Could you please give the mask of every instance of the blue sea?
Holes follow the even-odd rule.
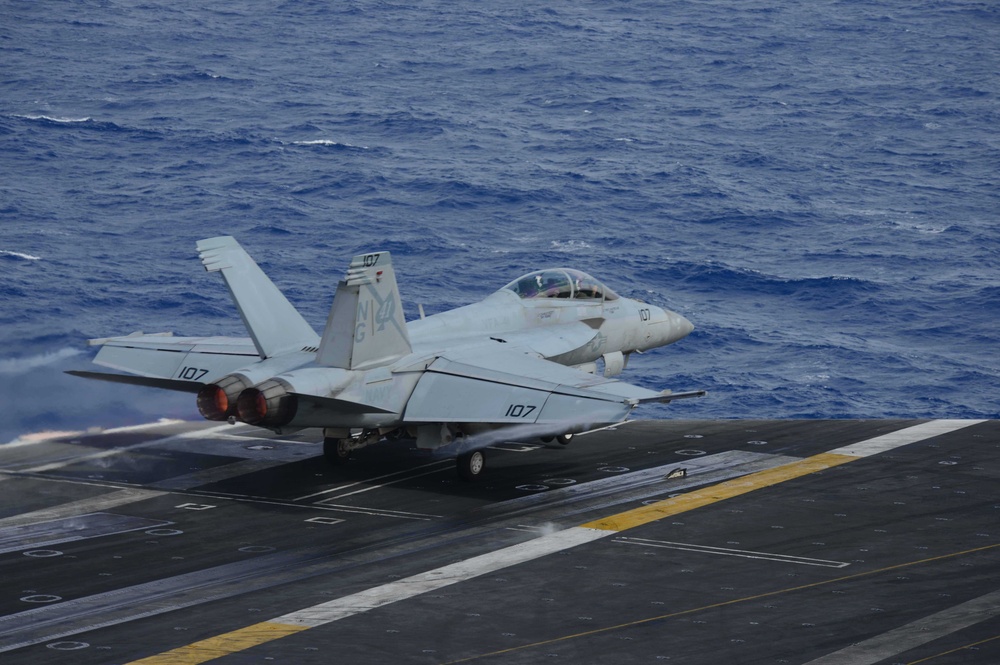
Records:
[[[388,1],[296,2],[109,0],[47,2],[2,0],[0,16],[0,443],[32,432],[122,426],[166,418],[199,419],[191,395],[91,382],[62,374],[65,369],[91,369],[86,339],[142,331],[197,335],[245,335],[221,278],[204,272],[194,251],[197,239],[234,234],[316,328],[322,329],[336,284],[353,254],[391,249],[409,319],[422,303],[428,314],[478,300],[524,272],[553,265],[582,268],[622,293],[682,312],[697,330],[678,344],[633,357],[622,378],[651,388],[708,389],[708,397],[638,410],[637,418],[998,418],[1000,405],[1000,5],[990,0],[717,0],[501,2]]]

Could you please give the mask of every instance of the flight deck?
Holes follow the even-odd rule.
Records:
[[[404,440],[359,449],[343,466],[324,461],[319,430],[279,437],[250,426],[173,421],[113,430],[70,433],[0,447],[0,663],[203,663],[630,663],[846,665],[1000,663],[1000,425],[997,421],[905,420],[635,421],[578,435],[569,444],[498,442],[487,450],[487,469],[476,483],[459,479],[453,458],[437,457]]]

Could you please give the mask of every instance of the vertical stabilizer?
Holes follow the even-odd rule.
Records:
[[[346,369],[362,369],[384,365],[410,353],[411,348],[389,251],[357,255],[351,262],[346,278],[339,283],[317,356],[317,364]]]
[[[235,304],[258,352],[262,359],[316,345],[319,339],[316,333],[233,237],[225,236],[202,240],[197,243],[200,259],[208,272],[221,272]]]

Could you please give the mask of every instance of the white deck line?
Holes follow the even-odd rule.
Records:
[[[315,627],[342,619],[499,570],[536,559],[583,544],[613,535],[614,532],[578,527],[573,527],[426,572],[274,618],[270,622],[310,627]]]
[[[639,538],[620,537],[612,541],[617,543],[678,550],[708,554],[730,556],[795,564],[834,568],[846,568],[851,563],[796,556],[709,546],[687,543],[680,543]]]
[[[859,457],[865,457],[889,451],[919,441],[948,433],[988,421],[984,420],[934,420],[850,445],[829,451],[829,453]]]
[[[872,638],[809,662],[804,665],[872,665],[973,625],[1000,615],[1000,591],[995,591],[928,616]]]

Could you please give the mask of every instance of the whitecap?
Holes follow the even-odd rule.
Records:
[[[334,147],[353,148],[367,150],[368,146],[357,146],[350,144],[324,139],[316,139],[318,140],[296,141],[291,142],[293,145],[306,146],[325,146]]]
[[[68,347],[59,350],[33,356],[0,360],[0,376],[10,376],[23,374],[37,368],[53,364],[68,358],[83,354],[82,350]]]
[[[593,248],[590,244],[581,240],[573,240],[565,241],[553,240],[551,243],[551,248],[557,251],[570,252],[574,252]]]
[[[92,117],[74,118],[64,118],[41,115],[15,115],[15,117],[30,120],[40,120],[58,123],[80,123],[92,121]]]
[[[298,141],[291,142],[295,145],[317,145],[336,146],[341,144],[335,141],[330,140],[326,140],[320,139],[322,140]]]
[[[9,256],[26,260],[34,261],[41,260],[41,257],[36,256],[24,253],[6,250],[0,250],[0,256]]]
[[[951,230],[954,227],[950,224],[923,223],[916,221],[912,221],[894,220],[889,223],[895,228],[923,234],[937,235]]]

